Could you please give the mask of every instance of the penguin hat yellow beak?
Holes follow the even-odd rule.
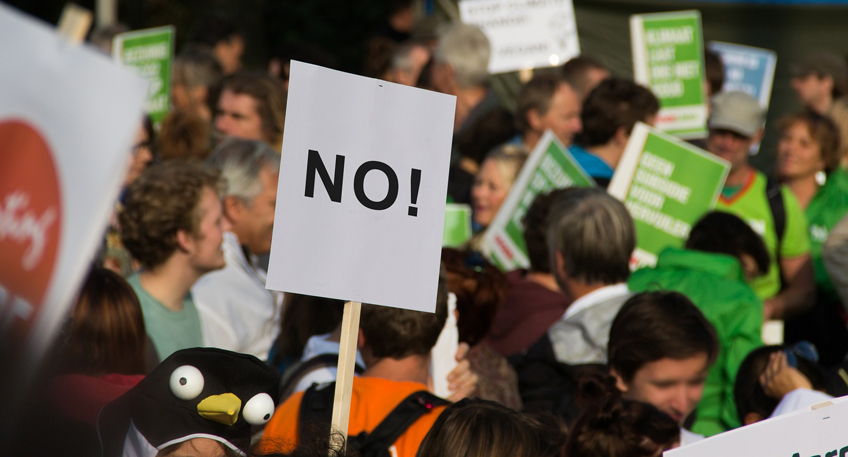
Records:
[[[210,396],[201,401],[197,406],[198,413],[201,417],[231,426],[237,422],[241,406],[241,401],[237,396],[232,393],[225,393],[223,394]]]

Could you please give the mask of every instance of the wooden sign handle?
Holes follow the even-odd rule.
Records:
[[[65,36],[68,40],[74,44],[79,44],[83,42],[91,26],[93,18],[91,12],[73,3],[67,3],[64,8],[57,26],[57,30],[59,34]]]
[[[344,448],[348,431],[353,381],[355,366],[361,307],[361,302],[345,302],[341,331],[339,359],[336,380],[334,403],[332,415],[330,443],[334,449]],[[342,433],[339,437],[336,433]]]

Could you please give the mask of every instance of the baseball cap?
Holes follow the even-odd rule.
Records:
[[[765,110],[753,96],[741,91],[732,91],[718,94],[711,99],[712,110],[708,123],[709,129],[722,129],[738,133],[751,138],[764,126]]]

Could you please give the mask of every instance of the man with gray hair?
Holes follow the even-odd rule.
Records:
[[[456,110],[454,132],[461,132],[485,114],[498,106],[497,96],[488,86],[489,78],[488,67],[491,51],[491,47],[488,39],[481,29],[473,25],[463,24],[453,24],[442,30],[439,35],[438,44],[433,55],[433,61],[431,69],[431,81],[434,89],[443,93],[456,96]]]
[[[389,70],[389,80],[396,83],[405,85],[415,87],[422,70],[429,60],[431,56],[430,51],[423,42],[408,41],[399,45],[393,53],[391,63]]]
[[[270,349],[279,331],[281,296],[265,289],[266,272],[256,265],[257,257],[270,252],[280,165],[280,157],[265,142],[231,138],[219,145],[210,155],[207,162],[220,170],[228,188],[223,198],[223,212],[232,229],[225,233],[223,247],[226,263],[225,268],[203,277],[195,284],[192,290],[202,322],[205,345],[254,355],[262,360],[266,360]]]
[[[606,363],[610,327],[620,308],[630,296],[626,283],[630,274],[629,263],[636,241],[634,222],[625,206],[599,188],[568,188],[553,205],[548,220],[548,241],[551,265],[559,287],[574,299],[560,320],[553,324],[547,334],[557,361],[572,365]]]

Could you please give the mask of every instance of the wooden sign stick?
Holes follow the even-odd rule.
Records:
[[[57,26],[58,33],[66,37],[71,43],[78,44],[83,43],[92,23],[93,17],[91,12],[73,3],[67,3],[64,8]]]
[[[361,307],[361,302],[345,302],[341,331],[339,359],[336,380],[336,384],[332,416],[330,441],[332,448],[344,450],[348,431],[353,381],[355,366]],[[341,432],[341,436],[335,434]]]

